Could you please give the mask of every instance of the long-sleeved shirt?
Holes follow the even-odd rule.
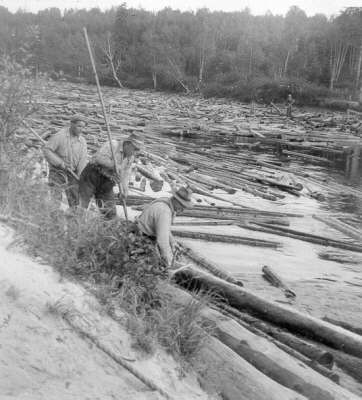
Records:
[[[70,167],[79,176],[86,165],[88,161],[87,146],[86,141],[83,136],[76,136],[71,134],[68,127],[65,127],[52,136],[48,141],[45,147],[51,150],[55,153],[59,155]]]
[[[172,262],[173,254],[171,246],[175,242],[171,233],[171,227],[175,213],[170,198],[159,198],[146,206],[141,214],[137,219],[138,226],[141,232],[156,239],[158,245],[162,256],[166,261],[168,266],[170,266]]]
[[[120,180],[121,190],[122,188],[123,195],[127,196],[128,192],[128,187],[134,161],[134,156],[124,158],[121,149],[121,142],[116,140],[112,140],[112,145],[117,164],[117,168]],[[114,176],[114,164],[111,149],[109,142],[107,142],[100,148],[92,158],[92,162],[100,166],[104,167],[104,171],[107,176]]]

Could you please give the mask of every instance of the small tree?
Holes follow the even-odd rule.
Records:
[[[7,197],[10,173],[10,162],[14,160],[14,155],[17,154],[17,140],[16,133],[23,120],[34,111],[35,104],[33,100],[34,85],[30,75],[30,71],[6,56],[0,56],[0,206],[3,205]]]
[[[35,111],[35,103],[33,98],[34,90],[34,83],[31,77],[30,71],[5,55],[0,58],[0,167],[4,167],[9,162],[9,156],[15,148],[16,142],[16,133],[23,120]]]

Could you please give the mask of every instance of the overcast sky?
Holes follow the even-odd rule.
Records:
[[[128,7],[141,7],[148,10],[158,10],[168,6],[174,9],[187,10],[195,10],[199,8],[206,7],[213,11],[214,10],[234,11],[243,9],[248,6],[253,14],[263,14],[269,10],[274,14],[285,14],[292,5],[296,5],[305,10],[308,15],[313,15],[317,13],[323,13],[329,16],[337,13],[344,8],[350,6],[361,6],[361,0],[274,0],[270,1],[264,0],[128,0],[126,2]],[[11,11],[15,11],[21,8],[26,10],[35,12],[39,10],[51,7],[56,7],[61,9],[80,8],[89,8],[98,7],[104,9],[122,4],[122,0],[105,0],[101,1],[97,0],[0,0],[0,5],[7,7]]]

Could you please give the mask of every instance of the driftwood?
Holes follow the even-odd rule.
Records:
[[[248,290],[229,283],[211,275],[200,271],[196,271],[190,267],[184,267],[180,273],[180,278],[192,280],[201,286],[216,292],[225,297],[229,304],[238,309],[245,310],[249,310],[265,320],[286,328],[291,331],[321,342],[333,348],[338,349],[355,356],[362,357],[362,337],[346,330],[324,321],[302,313],[289,307],[283,306],[274,302],[267,301]]]
[[[296,294],[289,288],[288,288],[278,275],[269,267],[267,266],[262,267],[263,277],[273,285],[282,289],[286,297],[292,297],[292,298],[296,297]]]

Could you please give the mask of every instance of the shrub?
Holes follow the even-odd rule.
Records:
[[[31,78],[31,72],[18,63],[5,55],[0,58],[0,164],[7,162],[13,148],[16,145],[15,134],[21,123],[25,118],[34,112],[35,108],[35,103],[33,98],[35,86],[34,82]]]

